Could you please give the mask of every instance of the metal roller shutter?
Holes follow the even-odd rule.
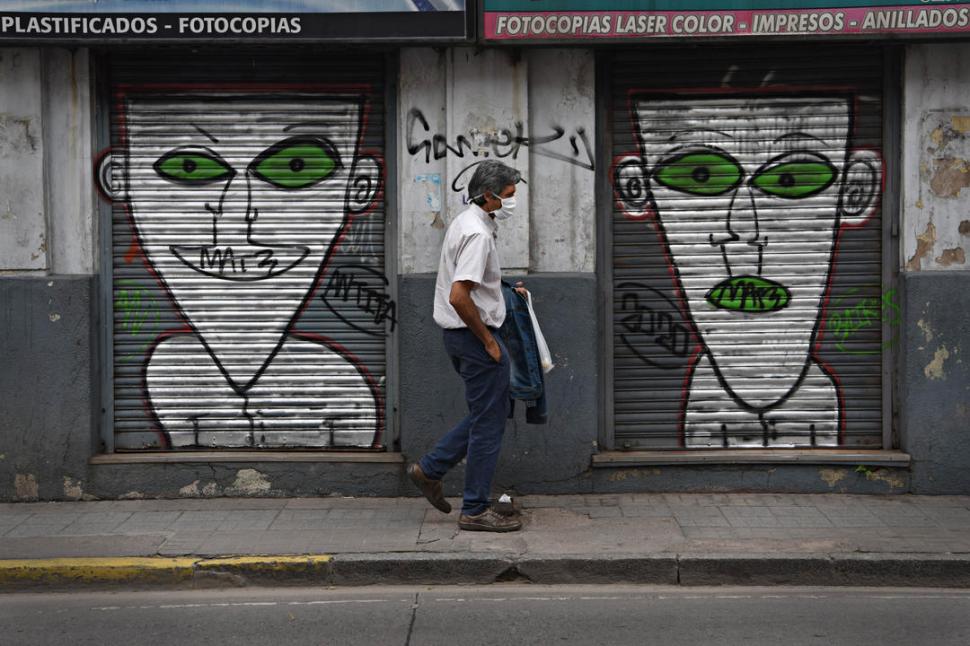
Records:
[[[394,331],[395,315],[385,270],[385,213],[381,183],[384,142],[383,57],[322,50],[213,51],[162,49],[113,55],[107,67],[111,150],[101,168],[102,183],[112,198],[113,385],[115,449],[182,448],[382,448],[387,336]]]
[[[616,448],[677,448],[882,446],[882,386],[883,322],[899,322],[895,293],[882,285],[881,159],[883,71],[881,50],[861,47],[764,47],[743,49],[709,45],[691,49],[669,49],[617,54],[610,60],[614,206],[612,218],[613,438]]]

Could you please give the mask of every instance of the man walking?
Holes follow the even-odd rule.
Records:
[[[443,496],[441,479],[447,471],[462,460],[466,460],[465,482],[459,527],[464,530],[506,532],[521,529],[521,521],[498,514],[487,505],[509,409],[509,356],[497,333],[507,314],[501,287],[501,272],[496,245],[497,222],[511,216],[515,207],[515,186],[521,178],[520,173],[496,160],[486,160],[479,164],[468,185],[470,204],[449,226],[443,244],[435,290],[434,319],[443,330],[445,348],[464,384],[469,413],[417,462],[408,466],[408,474],[433,506],[447,514],[452,509]]]

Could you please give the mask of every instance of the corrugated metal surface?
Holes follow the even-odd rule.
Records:
[[[110,65],[112,161],[116,192],[113,210],[114,421],[115,449],[219,447],[381,447],[386,337],[393,332],[395,315],[384,272],[384,205],[380,192],[384,113],[383,60],[380,56],[341,56],[331,51],[206,53],[159,50],[146,55],[116,55]]]
[[[883,349],[893,341],[881,337],[882,320],[898,325],[896,293],[881,286],[881,216],[879,212],[882,72],[881,51],[857,47],[769,47],[743,49],[706,46],[688,50],[656,50],[616,55],[611,62],[614,207],[612,224],[613,378],[614,443],[618,448],[879,446],[881,442],[881,364]]]

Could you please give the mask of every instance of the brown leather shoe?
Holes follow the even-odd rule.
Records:
[[[412,463],[407,468],[407,472],[411,480],[420,490],[426,498],[435,508],[444,513],[450,513],[452,509],[451,505],[444,497],[442,484],[440,480],[434,480],[426,476],[418,463]]]
[[[490,508],[478,515],[469,515],[461,514],[458,523],[459,528],[463,530],[474,531],[505,532],[510,532],[520,530],[522,526],[521,520],[504,516],[491,509]]]

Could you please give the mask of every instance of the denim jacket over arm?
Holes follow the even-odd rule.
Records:
[[[547,408],[544,390],[544,376],[540,362],[539,353],[526,298],[521,295],[506,281],[502,281],[502,291],[505,298],[507,315],[499,332],[510,354],[510,396],[513,401],[509,417],[514,413],[514,399],[526,401],[526,422],[532,424],[544,424],[547,420]]]

